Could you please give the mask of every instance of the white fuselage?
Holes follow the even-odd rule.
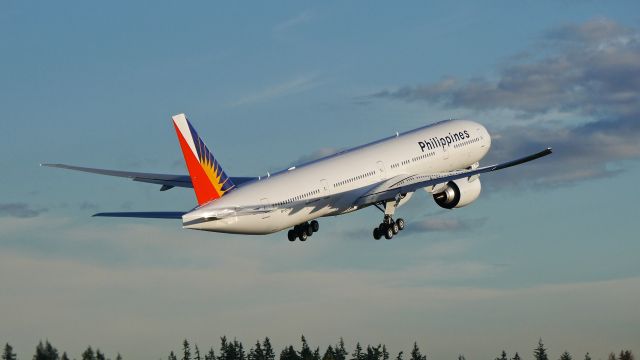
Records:
[[[442,173],[467,168],[481,160],[489,150],[491,143],[490,135],[481,124],[466,120],[449,120],[430,125],[341,152],[337,154],[247,183],[231,191],[221,198],[202,205],[183,216],[184,228],[230,233],[249,234],[266,234],[280,231],[319,217],[337,215],[357,210],[356,199],[374,185],[399,175]],[[248,215],[233,215],[233,208],[251,208],[264,209],[264,211]],[[215,219],[220,212],[227,214],[220,219],[198,222],[193,220],[205,218]]]

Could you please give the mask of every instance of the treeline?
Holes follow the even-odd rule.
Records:
[[[216,352],[212,346],[202,352],[197,344],[191,344],[185,339],[182,344],[182,349],[178,352],[171,351],[166,360],[277,360],[309,360],[427,360],[427,355],[422,353],[416,341],[408,355],[401,351],[392,358],[384,344],[362,346],[359,341],[351,352],[347,351],[342,337],[335,345],[328,346],[323,353],[319,347],[311,348],[303,335],[302,335],[300,348],[296,349],[293,345],[285,346],[277,356],[268,336],[262,342],[258,340],[247,352],[245,345],[236,339],[230,340],[225,337],[220,338],[220,348]],[[36,347],[35,353],[32,357],[33,360],[71,360],[65,351],[60,353],[48,340],[44,342],[40,341]],[[90,346],[80,354],[80,360],[112,360],[99,350]],[[541,338],[532,353],[534,360],[551,360]],[[618,354],[611,352],[606,360],[635,360],[631,350],[622,350]],[[7,343],[2,353],[1,360],[15,360],[19,359],[12,346]],[[495,360],[522,360],[521,355],[516,351],[511,357],[503,350]],[[579,360],[565,350],[557,360]],[[583,360],[592,360],[591,354],[585,353]],[[114,360],[123,360],[122,356],[118,352]],[[466,360],[464,355],[460,354],[456,360]]]

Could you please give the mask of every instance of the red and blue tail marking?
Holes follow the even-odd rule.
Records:
[[[186,165],[189,172],[198,203],[200,205],[219,198],[235,187],[231,180],[224,171],[195,130],[188,121],[184,114],[180,114],[172,117],[181,148],[184,156]]]

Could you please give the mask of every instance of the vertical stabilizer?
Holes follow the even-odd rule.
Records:
[[[176,132],[197,199],[199,205],[221,197],[227,192],[234,188],[234,185],[197,133],[191,125],[184,114],[179,114],[172,117]]]

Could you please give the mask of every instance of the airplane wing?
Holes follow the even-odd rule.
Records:
[[[61,164],[52,164],[46,163],[40,165],[42,166],[66,169],[71,170],[98,174],[112,176],[128,178],[134,181],[157,184],[162,186],[159,191],[165,191],[175,187],[193,188],[190,176],[185,175],[162,174],[134,172],[114,170],[92,168]],[[231,177],[232,182],[238,186],[244,183],[257,179],[257,177]]]
[[[395,199],[398,195],[413,192],[421,188],[442,184],[453,180],[460,179],[503,169],[525,163],[548,155],[552,153],[552,149],[548,148],[543,151],[510,161],[474,169],[432,174],[421,174],[400,176],[383,182],[376,186],[374,186],[356,200],[355,205],[361,206],[375,204],[384,201],[389,201]]]

